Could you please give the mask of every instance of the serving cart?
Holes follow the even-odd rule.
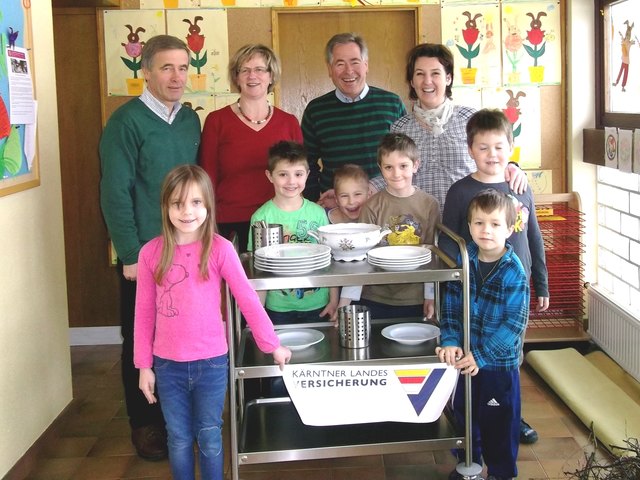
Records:
[[[279,367],[273,363],[272,357],[259,351],[249,329],[243,326],[240,314],[227,287],[226,296],[227,318],[231,319],[228,330],[230,373],[231,480],[238,480],[240,466],[263,463],[435,450],[454,448],[466,448],[470,453],[469,417],[471,408],[467,405],[467,428],[464,436],[457,435],[449,415],[445,412],[434,423],[411,423],[391,422],[329,426],[307,426],[302,422],[290,397],[248,399],[245,394],[245,380],[281,377]],[[255,290],[288,289],[379,284],[459,281],[463,283],[465,313],[464,317],[465,338],[468,338],[468,260],[463,240],[445,227],[438,224],[438,234],[446,233],[455,240],[463,253],[462,267],[458,267],[436,246],[431,246],[432,258],[430,262],[413,270],[399,272],[385,271],[371,265],[367,261],[353,262],[332,261],[329,267],[302,275],[290,276],[275,275],[254,268],[252,253],[242,254],[241,258],[246,274]],[[325,335],[323,341],[306,349],[293,352],[291,363],[303,364],[307,363],[352,366],[371,364],[382,365],[440,363],[435,355],[436,339],[414,346],[402,345],[382,337],[381,330],[387,325],[398,323],[398,319],[372,319],[369,347],[364,349],[348,349],[340,346],[338,330],[329,322],[305,323],[304,327],[319,330]],[[301,328],[299,324],[276,328]],[[404,321],[421,321],[415,318]]]

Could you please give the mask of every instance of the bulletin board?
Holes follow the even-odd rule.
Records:
[[[29,0],[1,0],[0,5],[0,172],[0,196],[6,195],[38,186],[40,182],[36,135],[36,119],[37,107],[35,99],[33,51],[31,16],[31,4]]]

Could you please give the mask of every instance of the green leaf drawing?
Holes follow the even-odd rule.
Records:
[[[19,171],[22,163],[22,152],[20,142],[20,137],[18,129],[16,126],[12,126],[11,131],[6,143],[3,154],[4,166],[7,171],[12,175],[16,175]]]
[[[545,50],[546,42],[542,44],[540,49],[539,50],[539,56],[542,56],[545,52]]]
[[[536,59],[542,56],[545,52],[545,47],[546,43],[543,43],[540,49],[535,49],[530,46],[525,44],[523,46],[529,55],[535,59]]]
[[[513,136],[514,138],[520,135],[522,126],[522,124],[519,124],[517,128],[513,130]]]
[[[140,70],[140,62],[136,62],[134,59],[133,61],[124,57],[121,57],[121,58],[127,67],[131,70],[135,72],[139,70]]]
[[[466,48],[462,48],[460,45],[456,44],[456,46],[458,49],[460,53],[465,59],[469,59],[468,54],[469,56],[469,52]]]
[[[197,69],[197,73],[200,74],[200,71],[203,66],[207,63],[207,53],[205,49],[203,56],[199,58],[199,52],[198,55],[197,53],[195,59],[192,55],[190,58],[190,65]]]

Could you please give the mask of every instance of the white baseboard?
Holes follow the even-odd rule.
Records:
[[[116,327],[78,327],[69,329],[69,340],[70,346],[91,345],[99,345],[122,344],[122,338],[120,332],[120,326]]]

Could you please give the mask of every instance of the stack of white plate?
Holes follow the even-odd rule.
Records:
[[[415,269],[422,265],[429,263],[431,260],[431,249],[421,246],[411,246],[399,245],[397,246],[387,246],[370,249],[367,254],[368,262],[373,265],[389,271],[406,271]]]
[[[257,269],[277,274],[286,275],[297,275],[302,274],[329,266],[331,262],[331,248],[325,245],[313,244],[290,243],[286,244],[271,245],[257,249],[254,253],[254,265]]]

